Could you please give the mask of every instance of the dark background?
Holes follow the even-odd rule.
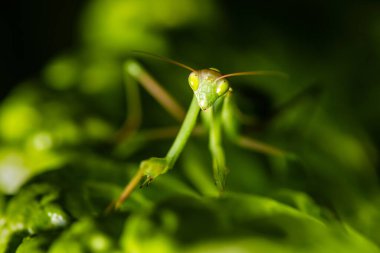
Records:
[[[84,5],[85,1],[77,1],[73,0],[63,1],[58,3],[53,1],[27,1],[17,0],[4,2],[0,8],[1,18],[0,29],[2,33],[0,42],[1,58],[0,66],[1,70],[0,75],[2,81],[1,88],[1,97],[4,97],[7,92],[15,85],[19,82],[30,77],[36,77],[41,69],[46,63],[52,57],[63,50],[66,50],[75,46],[76,34],[77,32],[76,27],[81,10]]]

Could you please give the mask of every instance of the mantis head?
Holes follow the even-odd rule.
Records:
[[[193,91],[196,97],[199,105],[202,110],[205,110],[211,107],[219,97],[221,97],[230,89],[229,83],[227,79],[223,78],[221,73],[215,69],[212,68],[208,69],[197,70],[190,73],[188,80],[190,86]]]
[[[287,78],[287,75],[281,72],[273,71],[257,71],[239,72],[222,75],[219,70],[214,68],[198,70],[195,70],[187,66],[185,67],[192,71],[188,78],[189,84],[193,91],[197,99],[199,105],[202,110],[205,110],[211,107],[217,100],[219,98],[225,95],[227,92],[232,90],[227,79],[225,78],[234,76],[265,75],[275,75],[282,77]]]

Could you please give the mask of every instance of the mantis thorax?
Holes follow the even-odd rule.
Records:
[[[205,110],[211,107],[219,97],[223,96],[229,89],[229,83],[225,78],[221,78],[222,75],[217,69],[211,68],[209,69],[205,69],[193,71],[189,76],[188,81],[189,79],[189,84],[193,91],[197,99],[199,105],[202,110]]]

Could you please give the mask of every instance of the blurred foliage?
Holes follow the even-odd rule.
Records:
[[[375,10],[380,8],[378,2],[352,3],[346,6],[317,4],[310,6],[300,4],[306,11],[298,16],[309,22],[315,12],[320,14],[312,27],[304,27],[283,11],[271,9],[268,22],[260,12],[266,5],[252,8],[247,1],[231,4],[209,0],[115,0],[109,1],[93,0],[88,2],[79,25],[79,42],[76,50],[58,55],[47,64],[38,79],[21,83],[0,104],[0,252],[56,253],[71,252],[278,252],[380,252],[380,195],[378,179],[378,153],[376,146],[380,140],[376,132],[379,126],[378,102],[380,78],[377,74],[380,55],[380,19]],[[270,77],[244,77],[233,79],[234,98],[243,113],[249,115],[256,126],[240,128],[242,132],[293,153],[298,159],[287,159],[264,155],[240,148],[225,140],[227,163],[230,169],[226,191],[220,198],[213,182],[206,135],[191,138],[173,171],[160,177],[148,188],[135,191],[119,211],[105,215],[104,210],[120,193],[137,168],[140,160],[166,153],[172,140],[155,140],[147,128],[169,126],[177,123],[149,96],[141,91],[144,117],[141,131],[119,145],[113,144],[111,140],[124,121],[126,110],[122,65],[131,50],[141,50],[171,57],[195,68],[216,67],[227,73],[260,69],[282,70],[292,77],[285,81]],[[140,59],[169,92],[176,95],[181,105],[188,107],[192,93],[186,83],[186,72],[174,66],[152,60]],[[358,31],[356,23],[359,19],[364,28]],[[314,45],[301,39],[318,41]],[[339,15],[342,7],[346,15]],[[309,37],[301,35],[308,30]],[[335,36],[334,29],[341,32]]]

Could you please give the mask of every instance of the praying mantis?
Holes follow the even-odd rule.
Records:
[[[222,144],[223,133],[237,145],[264,153],[280,156],[284,156],[287,153],[279,149],[242,135],[240,134],[236,125],[236,108],[232,99],[233,91],[227,78],[246,75],[276,75],[282,77],[286,77],[285,73],[274,71],[256,71],[240,72],[228,74],[222,74],[217,68],[209,68],[197,70],[179,62],[163,57],[144,52],[133,52],[140,55],[158,59],[176,65],[190,71],[188,79],[188,83],[194,94],[189,108],[186,114],[173,97],[164,90],[144,69],[136,60],[129,60],[125,63],[124,68],[126,79],[131,82],[131,78],[139,83],[175,118],[179,121],[183,121],[181,126],[174,140],[165,157],[152,157],[141,162],[137,171],[116,201],[112,203],[112,208],[118,209],[130,195],[140,182],[145,177],[141,187],[148,185],[159,176],[166,173],[173,168],[184,147],[192,133],[196,128],[197,119],[200,112],[204,113],[209,124],[209,148],[212,158],[212,164],[214,180],[219,191],[223,192],[225,185],[228,169],[226,165],[225,153]],[[130,99],[128,103],[129,114],[122,129],[117,135],[117,139],[120,140],[127,138],[131,133],[137,129],[140,119],[140,112],[134,108],[135,104],[139,102],[137,87],[133,85],[126,85],[127,92]]]

